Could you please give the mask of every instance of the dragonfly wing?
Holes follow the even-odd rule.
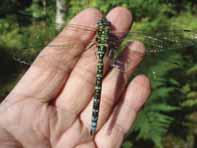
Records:
[[[116,59],[117,60],[111,60],[111,64],[110,62],[111,67],[118,69],[120,72],[124,72],[128,71],[128,63],[124,61]]]
[[[109,50],[107,54],[107,58],[108,56],[110,61],[110,66],[119,70],[122,72],[126,72],[128,69],[128,62],[122,59],[121,60],[121,55],[122,51],[118,49],[119,47],[120,42],[119,44],[119,42],[115,42],[115,44],[111,44],[110,42],[109,46]]]
[[[58,50],[54,53],[58,55],[59,55],[63,54],[64,50],[66,50],[66,54],[69,54],[70,52],[70,48],[73,50],[77,49],[81,46],[83,46],[84,49],[85,48],[84,45],[78,45],[80,44],[78,43],[83,41],[83,36],[81,40],[82,41],[75,40],[77,39],[72,39],[72,38],[61,44],[62,43],[55,44],[52,42],[47,45],[46,46],[46,42],[50,42],[49,41],[45,41],[43,40],[43,36],[40,36],[36,34],[31,34],[27,35],[31,37],[28,37],[33,40],[30,43],[30,45],[25,43],[22,43],[23,47],[18,49],[21,51],[23,51],[22,54],[13,56],[13,59],[18,62],[25,65],[31,65],[31,62],[32,64],[34,58],[36,57],[43,47],[48,48],[47,51],[50,47],[50,51],[54,50]],[[68,36],[78,32],[79,30],[86,38],[86,33],[88,37],[90,33],[96,33],[96,23],[94,28],[94,26],[89,26],[74,24],[68,24],[65,28],[67,31],[71,30],[70,34],[67,34]],[[46,28],[42,28],[43,32],[49,32],[49,35],[45,35],[51,37],[52,37],[50,31],[46,31],[44,30],[49,30],[45,24]],[[49,55],[44,54],[39,54],[40,57],[47,58],[45,57]],[[41,43],[45,42],[45,46]],[[63,42],[66,39],[62,39]],[[26,34],[26,32],[22,33],[25,34]],[[63,37],[65,36],[62,33]],[[92,45],[95,43],[91,43]],[[86,50],[89,48],[87,47],[88,48],[84,50]],[[86,45],[88,44],[86,43],[85,43]],[[94,42],[96,41],[91,41]],[[47,40],[49,40],[48,38]],[[38,46],[35,46],[36,45]],[[29,52],[30,51],[32,52]]]
[[[115,32],[115,34],[121,34],[118,36],[123,36],[120,38],[111,38],[110,41],[110,46],[113,46],[110,50],[113,54],[111,65],[113,67],[120,69],[120,71],[127,71],[129,63],[116,58],[120,55],[121,51],[121,48],[119,48],[119,43],[120,45],[121,41],[123,46],[127,46],[128,42],[132,42],[136,40],[138,40],[144,43],[146,49],[146,53],[152,53],[156,54],[164,52],[173,51],[179,50],[185,48],[192,46],[194,46],[197,40],[197,33],[191,30],[168,30],[166,31],[162,31],[154,33],[149,33],[141,31],[131,32],[127,33],[123,32]],[[114,60],[117,59],[119,60]]]
[[[109,58],[111,62],[110,61],[110,66],[117,69],[121,72],[126,72],[128,69],[129,61],[127,61],[123,58],[121,58],[121,55],[123,51],[121,50],[120,46],[123,40],[124,38],[125,40],[125,34],[128,32],[120,32],[113,34],[113,31],[110,35],[109,42],[109,50],[107,54],[107,55]]]
[[[85,47],[83,46],[84,44],[77,42],[73,40],[74,41],[69,41],[62,44],[49,44],[38,54],[34,56],[38,58],[35,59],[35,62],[31,61],[27,61],[19,58],[18,57],[14,57],[14,60],[24,65],[30,65],[35,66],[38,64],[36,63],[43,64],[50,66],[50,65],[60,69],[64,69],[63,67],[67,68],[66,67],[66,64],[70,63],[74,59],[78,59],[85,52],[92,49],[92,47],[96,44],[94,40],[91,42]],[[36,47],[29,47],[25,49],[22,50],[36,49],[34,48]],[[85,55],[88,56],[88,54]],[[69,58],[72,57],[72,59]],[[55,65],[53,64],[56,63]]]
[[[168,51],[177,50],[193,46],[195,45],[195,36],[197,35],[195,32],[188,30],[170,30],[168,31],[159,32],[153,33],[148,33],[140,31],[136,32],[129,32],[126,39],[128,41],[138,40],[143,42],[144,43],[146,48],[146,52],[151,53],[155,53],[164,52]]]
[[[76,24],[68,24],[66,27],[66,29],[75,30],[76,31],[80,31],[78,30],[86,32],[86,31],[89,32],[87,31],[92,32],[96,32],[97,30],[96,25],[94,26],[88,26]]]

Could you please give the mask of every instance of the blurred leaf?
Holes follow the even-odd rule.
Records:
[[[133,144],[131,142],[127,141],[123,143],[122,147],[125,148],[133,148]]]
[[[193,65],[192,67],[186,71],[187,75],[196,75],[197,77],[197,64]]]

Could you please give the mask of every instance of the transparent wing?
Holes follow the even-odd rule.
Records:
[[[150,32],[141,31],[125,32],[117,32],[113,31],[111,32],[112,36],[110,37],[109,44],[110,44],[109,51],[109,57],[112,59],[111,66],[119,69],[124,72],[127,68],[128,63],[126,63],[120,60],[115,60],[120,51],[119,49],[121,42],[123,46],[130,42],[134,40],[138,40],[143,42],[145,45],[147,54],[148,53],[152,53],[156,54],[168,51],[173,51],[179,49],[181,49],[192,46],[196,43],[197,38],[197,34],[195,31],[189,30],[164,30],[166,31]],[[72,48],[76,49],[78,45],[73,42],[75,41],[66,41],[65,43],[59,44],[48,44],[47,47],[54,48],[59,51],[59,54],[62,54],[62,50],[68,50],[68,55],[69,53],[69,49]],[[96,25],[94,26],[87,26],[75,24],[68,24],[65,29],[66,29],[74,31],[82,31],[85,33],[84,34],[88,32],[96,32]],[[43,58],[49,55],[42,55]],[[21,60],[22,63],[27,63],[25,62]],[[39,48],[37,47],[30,47],[33,48]],[[90,48],[86,48],[86,50],[88,49]]]
[[[193,46],[196,44],[197,36],[197,32],[190,30],[163,30],[165,31],[151,32],[149,33],[141,31],[131,32],[127,33],[126,38],[125,40],[128,41],[138,40],[143,42],[144,43],[146,48],[146,52],[151,53],[168,52],[166,51],[180,50],[189,47]],[[122,37],[122,39],[120,38],[121,42],[123,39]]]
[[[89,32],[96,32],[97,29],[95,24],[95,26],[88,26],[76,24],[68,24],[66,27],[66,29],[74,30],[78,31],[79,30],[83,30],[84,32],[88,31],[87,32],[91,31]]]
[[[40,60],[49,62],[48,61],[49,59],[48,57],[52,57],[57,61],[69,61],[66,58],[70,54],[75,54],[71,56],[75,56],[73,57],[78,58],[83,54],[81,53],[88,51],[86,50],[93,49],[90,47],[94,46],[94,47],[96,46],[96,42],[94,38],[85,48],[84,46],[80,44],[80,41],[77,41],[73,39],[68,39],[67,41],[60,43],[57,44],[53,42],[48,43],[50,44],[45,43],[46,46],[42,45],[43,46],[24,46],[28,48],[19,49],[22,51],[26,51],[27,54],[28,51],[38,51],[34,54],[33,58],[34,57],[33,59],[29,60],[27,56],[27,58],[23,58],[25,56],[14,56],[14,59],[20,63],[25,65],[29,65],[29,67],[37,56],[38,55]],[[85,34],[92,32],[96,33],[96,27],[87,26],[74,24],[69,24],[63,29],[70,30],[71,30],[71,33],[76,33],[74,32],[80,31],[84,33]],[[41,52],[41,54],[38,53],[41,51],[42,47],[47,48],[49,49],[46,49],[51,51],[49,52],[47,52],[47,54]],[[48,54],[54,54],[54,50],[56,56],[51,56]],[[97,51],[95,47],[94,50],[95,54],[94,54],[96,57],[96,53]],[[35,37],[36,40],[39,40],[39,37]],[[50,59],[50,64],[51,63],[53,63],[52,59]],[[89,56],[87,53],[85,56]],[[21,57],[23,57],[22,58],[18,58]],[[64,40],[66,39],[61,39]],[[63,57],[61,58],[58,57]],[[83,48],[85,49],[82,49]],[[63,56],[64,55],[66,56]]]
[[[55,43],[50,41],[50,38],[52,38],[50,31],[51,28],[47,28],[47,26],[43,28],[42,27],[43,34],[39,35],[36,34],[36,32],[30,34],[24,31],[25,32],[20,32],[28,37],[31,42],[29,40],[30,45],[25,42],[23,43],[22,41],[21,46],[19,49],[16,49],[22,54],[13,55],[14,60],[22,64],[27,65],[31,65],[31,64],[43,48],[51,48],[52,50],[56,50],[57,57],[65,52],[66,54],[70,54],[70,50],[76,50],[82,47],[83,45],[80,44],[80,41],[77,41],[73,39],[68,39],[64,42],[56,44]],[[87,26],[74,24],[69,24],[64,28],[67,30],[71,30],[73,34],[78,31],[81,31],[85,34],[92,32],[96,32],[96,27]],[[79,49],[82,50],[84,52],[89,49],[94,43],[95,45],[95,40],[92,40],[90,44],[86,47],[83,47],[86,49]],[[41,58],[46,59],[46,56],[50,56],[48,55],[50,54],[44,55],[43,54],[38,56]],[[13,49],[10,50],[15,50],[16,47],[8,47]],[[45,42],[44,38],[48,38],[46,40]],[[79,55],[76,55],[76,59],[78,56]],[[61,39],[64,40],[66,39]]]
[[[115,59],[122,49],[118,49],[119,44],[122,42],[122,47],[126,46],[129,42],[136,40],[143,42],[145,46],[146,50],[146,55],[150,56],[151,55],[153,56],[158,55],[167,54],[174,51],[176,52],[180,52],[180,50],[188,48],[197,45],[197,32],[190,30],[164,30],[166,31],[150,32],[141,31],[127,32],[129,33],[121,32],[113,32],[113,34],[119,35],[117,36],[122,36],[121,38],[115,37],[110,38],[110,43],[116,42],[115,43],[115,45],[111,44],[112,46],[112,51],[114,56],[115,54]],[[128,69],[129,62],[122,61],[118,60],[113,60],[113,66],[120,69],[122,71],[124,71]],[[115,50],[113,49],[116,48]]]
[[[109,43],[116,42],[115,45],[117,48],[123,40],[128,41],[138,40],[143,42],[145,44],[146,48],[146,52],[152,53],[159,52],[164,52],[170,50],[174,50],[181,49],[195,45],[197,40],[197,31],[191,30],[178,29],[174,30],[163,30],[155,32],[156,31],[151,32],[143,31],[120,32],[112,31],[112,35]],[[91,31],[96,32],[96,25],[94,26],[87,26],[75,24],[70,24],[65,28],[73,30],[83,30],[85,34],[86,31]]]
[[[96,43],[93,39],[85,48],[84,45],[82,43],[76,42],[74,40],[72,41],[68,41],[61,44],[51,44],[51,43],[44,47],[44,52],[38,52],[34,54],[34,58],[33,59],[29,61],[25,60],[27,58],[22,59],[16,56],[13,56],[14,60],[15,60],[20,63],[25,65],[30,66],[38,56],[40,62],[41,61],[46,63],[46,62],[50,64],[56,61],[56,63],[62,63],[63,61],[68,62],[69,62],[67,58],[67,57],[80,58],[83,54],[84,53],[96,46]],[[28,47],[20,50],[34,50],[41,51],[41,46],[40,49],[40,50],[34,48],[38,48],[40,47]],[[87,54],[84,56],[93,56],[91,55]]]

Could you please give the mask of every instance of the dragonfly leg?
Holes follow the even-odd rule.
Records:
[[[86,50],[92,48],[95,44],[96,46],[97,41],[96,43],[96,39],[92,39],[90,43],[87,45]]]
[[[87,46],[86,50],[92,48],[95,44],[96,46],[96,42],[92,42]]]

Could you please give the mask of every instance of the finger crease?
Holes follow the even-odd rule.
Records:
[[[90,86],[94,86],[95,84],[95,79],[96,75],[95,71],[87,70],[89,69],[79,68],[80,67],[76,68],[73,70],[74,75],[75,73],[77,77],[81,79],[79,80],[81,80],[90,85]]]
[[[115,123],[113,128],[116,132],[121,134],[122,136],[126,134],[127,130],[123,128],[120,124],[116,123]]]
[[[105,96],[107,95],[102,95],[101,100],[101,106],[102,110],[101,114],[104,114],[102,113],[106,114],[107,109],[108,111],[111,110],[112,106],[113,108],[114,103],[115,103],[113,98],[109,97]]]

